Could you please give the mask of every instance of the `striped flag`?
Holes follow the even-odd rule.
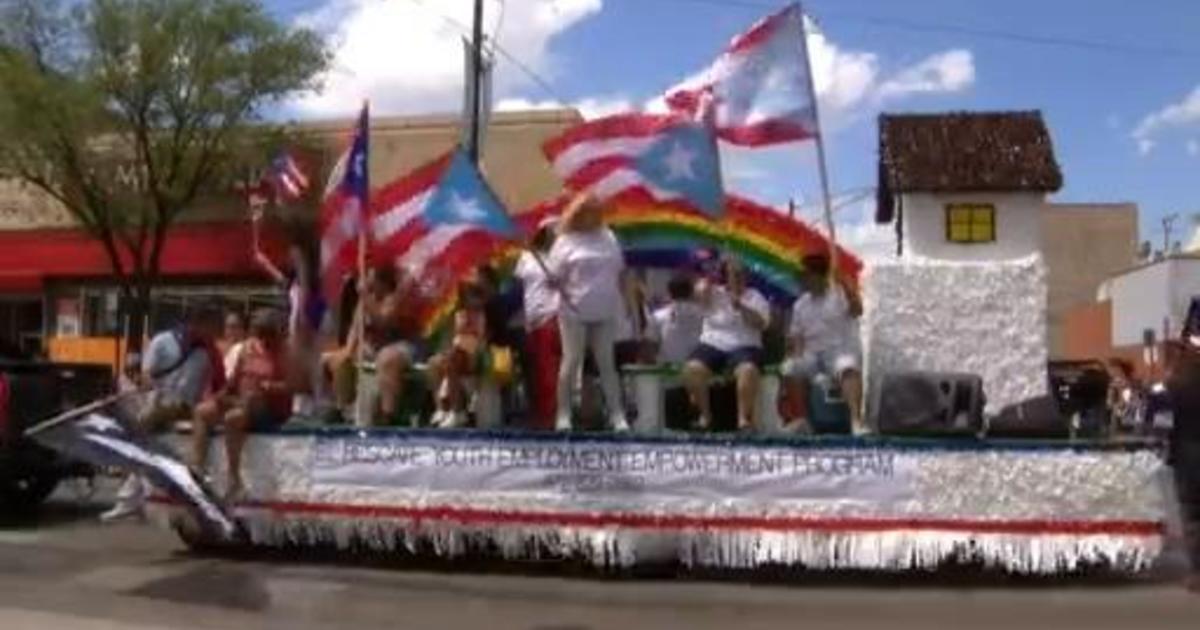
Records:
[[[268,178],[277,197],[290,202],[300,198],[307,192],[310,182],[308,176],[298,162],[290,152],[284,151],[273,160],[268,174]]]
[[[391,258],[412,277],[421,280],[423,294],[432,306],[472,269],[488,261],[518,229],[506,216],[496,216],[497,212],[503,213],[493,195],[478,193],[486,185],[472,166],[465,172],[462,151],[456,149],[394,180],[377,191],[373,199],[371,229],[374,254],[380,258]],[[491,200],[475,202],[480,212],[462,217],[460,200],[467,197]],[[418,316],[425,320],[428,312]]]
[[[590,190],[600,199],[644,199],[655,202],[678,202],[714,218],[723,213],[724,199],[716,140],[708,126],[701,122],[680,116],[629,113],[610,116],[582,123],[545,142],[543,149],[557,174],[574,190]]]
[[[759,21],[747,31],[735,37],[714,63],[697,76],[668,91],[666,101],[671,110],[688,115],[696,115],[706,95],[713,100],[713,120],[719,137],[729,143],[746,146],[760,146],[812,138],[818,134],[815,97],[812,90],[811,68],[804,43],[805,31],[802,12],[799,4],[792,4],[777,13]]]
[[[61,422],[44,430],[28,433],[31,437],[47,447],[99,467],[117,467],[134,474],[142,475],[156,487],[184,506],[204,531],[227,541],[235,536],[237,527],[220,503],[204,485],[198,481],[172,451],[127,426],[133,421],[123,419],[120,410],[114,405],[70,421]]]
[[[328,181],[320,214],[321,262],[321,275],[325,297],[328,303],[337,303],[344,280],[355,272],[359,253],[359,242],[364,229],[369,197],[368,165],[369,119],[368,105],[364,104],[349,146],[335,166]]]

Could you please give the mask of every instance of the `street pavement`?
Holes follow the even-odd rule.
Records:
[[[0,525],[0,630],[216,629],[271,628],[298,630],[333,628],[470,628],[538,630],[757,628],[936,628],[953,626],[1023,630],[1030,628],[1200,628],[1200,598],[1178,587],[1178,566],[1168,565],[1140,579],[1082,578],[1051,580],[1021,580],[965,571],[920,576],[791,576],[785,583],[670,577],[555,576],[540,567],[522,568],[442,567],[374,567],[297,558],[216,558],[187,553],[172,534],[145,523],[100,524],[96,518],[112,486],[90,496],[80,484],[62,489],[38,517]]]

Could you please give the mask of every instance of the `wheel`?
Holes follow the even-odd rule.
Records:
[[[13,471],[13,474],[0,480],[0,504],[17,513],[32,511],[42,504],[56,488],[60,480],[58,476],[50,473],[35,471]]]

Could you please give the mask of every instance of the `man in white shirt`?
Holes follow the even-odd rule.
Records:
[[[221,325],[220,312],[201,306],[185,314],[183,325],[155,335],[145,349],[141,362],[143,383],[151,388],[145,408],[139,418],[140,428],[153,434],[170,426],[174,422],[190,418],[196,406],[215,382],[223,384],[224,370],[219,361],[213,341]],[[118,492],[116,504],[100,516],[103,521],[110,522],[143,515],[145,500],[145,482],[138,474],[128,475]]]
[[[698,283],[697,292],[704,315],[699,342],[684,368],[683,379],[692,403],[698,409],[700,429],[712,427],[709,384],[712,375],[732,369],[736,383],[739,430],[753,429],[755,425],[757,396],[763,358],[762,334],[769,324],[769,303],[759,292],[747,286],[744,271],[735,259],[726,259],[721,267],[723,286],[713,286],[707,279]]]
[[[857,320],[862,315],[862,304],[856,292],[839,281],[831,281],[828,254],[816,253],[803,257],[801,283],[805,291],[793,304],[788,335],[789,356],[782,367],[786,395],[793,401],[796,415],[787,419],[786,429],[807,433],[810,429],[807,418],[809,390],[813,377],[822,374],[835,378],[850,409],[851,427],[855,435],[867,432],[861,417],[862,400],[861,357]]]

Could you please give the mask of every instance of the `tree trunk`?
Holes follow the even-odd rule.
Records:
[[[146,327],[146,319],[150,312],[150,298],[151,284],[143,277],[127,279],[127,285],[122,288],[125,305],[123,309],[125,318],[122,324],[125,337],[127,352],[135,352],[140,351],[147,332]]]

